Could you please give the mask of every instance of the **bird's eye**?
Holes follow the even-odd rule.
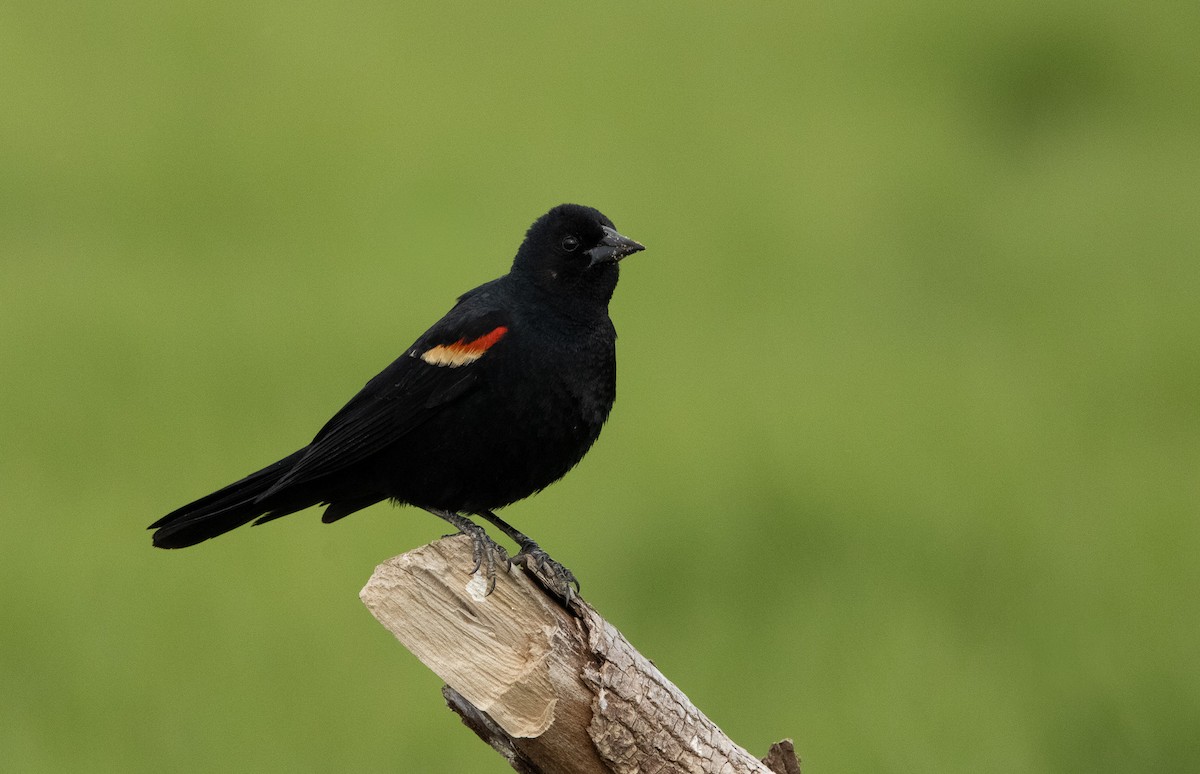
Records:
[[[562,248],[566,251],[571,252],[575,250],[579,247],[580,243],[579,239],[573,235],[569,235],[564,237],[561,243]]]

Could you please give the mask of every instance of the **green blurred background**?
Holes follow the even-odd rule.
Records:
[[[1013,2],[991,5],[926,2],[614,4],[9,2],[0,6],[0,483],[6,516],[0,546],[0,753],[5,771],[508,771],[441,706],[439,683],[372,620],[355,596],[377,563],[445,532],[429,515],[382,505],[327,528],[313,511],[182,552],[151,551],[146,525],[164,513],[302,445],[333,411],[449,307],[456,294],[503,272],[528,223],[561,200],[594,204],[650,249],[626,262],[612,311],[620,333],[620,399],[600,444],[566,481],[505,513],[579,575],[589,598],[736,740],[760,755],[777,738],[794,736],[808,772],[1193,771],[1200,753],[1200,310],[1200,9],[1193,3]]]

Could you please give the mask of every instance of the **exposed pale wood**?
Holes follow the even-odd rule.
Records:
[[[628,774],[658,772],[798,774],[800,767],[788,741],[772,747],[769,767],[735,744],[587,603],[577,599],[569,611],[518,568],[499,576],[493,593],[486,596],[483,578],[466,574],[472,563],[470,539],[455,535],[381,563],[360,595],[372,614],[447,685],[443,695],[468,726],[504,756],[517,771],[527,774]]]

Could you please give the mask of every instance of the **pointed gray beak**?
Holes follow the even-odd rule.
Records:
[[[606,226],[602,226],[605,236],[597,246],[586,252],[590,259],[590,268],[602,263],[615,263],[627,256],[645,249],[643,245],[622,235],[615,230]]]

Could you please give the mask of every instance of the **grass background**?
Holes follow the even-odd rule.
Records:
[[[627,262],[612,309],[620,334],[620,399],[600,444],[566,481],[504,513],[581,576],[585,594],[737,741],[761,755],[772,740],[794,735],[808,772],[1191,771],[1200,752],[1200,521],[1200,148],[1200,11],[1193,3],[931,2],[603,4],[27,2],[0,5],[0,469],[0,760],[9,771],[507,771],[440,703],[437,681],[372,621],[355,596],[375,564],[444,532],[432,517],[383,505],[326,528],[312,511],[183,552],[152,552],[144,526],[165,512],[299,447],[340,404],[450,306],[456,294],[504,271],[528,222],[560,200],[594,204],[650,249]]]

